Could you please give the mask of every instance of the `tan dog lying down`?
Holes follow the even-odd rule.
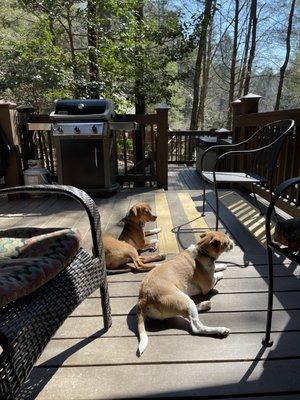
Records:
[[[153,235],[159,233],[161,229],[153,229],[148,231],[144,231],[145,222],[155,221],[157,217],[152,214],[150,205],[143,203],[139,203],[131,208],[125,218],[123,219],[124,225],[122,232],[118,239],[115,238],[109,235],[103,235],[102,239],[104,247],[106,264],[108,269],[116,269],[130,262],[134,263],[133,269],[147,271],[158,265],[156,264],[147,264],[157,261],[165,260],[165,255],[141,256],[137,253],[146,250],[155,250],[157,245],[157,240],[155,239],[150,241],[146,239],[146,236]]]
[[[233,247],[233,243],[228,236],[219,231],[215,232],[210,231],[200,235],[200,240],[196,245],[192,245],[186,250],[182,252],[174,258],[164,263],[149,273],[143,281],[141,286],[137,308],[137,322],[140,341],[138,349],[140,356],[148,345],[148,337],[145,328],[145,319],[148,317],[156,319],[164,319],[179,316],[189,319],[192,330],[195,334],[228,336],[230,330],[224,327],[209,327],[202,324],[199,318],[197,306],[190,297],[199,293],[206,294],[214,287],[218,280],[222,279],[223,275],[220,271],[226,269],[225,265],[215,266],[214,261],[225,251],[230,251]],[[210,301],[203,302],[198,306],[200,310],[205,310],[210,309]]]

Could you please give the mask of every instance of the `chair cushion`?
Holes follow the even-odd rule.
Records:
[[[216,181],[219,182],[236,182],[243,183],[241,182],[250,183],[256,183],[267,182],[266,178],[264,178],[260,176],[253,173],[233,172],[216,172]],[[213,176],[213,172],[209,171],[202,171],[202,175],[207,182],[213,183],[214,181]]]
[[[79,232],[76,230],[61,228],[18,228],[0,231],[0,307],[2,307],[10,302],[28,294],[32,292],[54,277],[68,265],[69,265],[79,249],[81,240]]]

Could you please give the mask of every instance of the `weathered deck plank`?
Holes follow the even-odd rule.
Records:
[[[52,340],[42,354],[37,364],[45,366],[108,365],[158,363],[191,362],[197,362],[248,361],[256,359],[262,348],[261,341],[262,333],[248,333],[246,334],[233,334],[223,339],[206,336],[184,335],[180,336],[180,347],[177,335],[153,335],[149,340],[148,347],[141,357],[136,357],[137,341],[136,337],[98,338]],[[271,348],[266,348],[258,358],[262,360],[267,359],[300,357],[299,332],[278,332],[271,334],[275,345]]]
[[[247,278],[233,279],[229,278],[221,280],[217,283],[216,288],[220,293],[238,293],[245,292],[250,293],[267,292],[268,288],[266,281],[260,278]],[[137,296],[140,288],[140,282],[115,282],[110,285],[110,297],[122,297]],[[274,291],[300,291],[300,280],[295,277],[283,276],[284,277],[275,278],[274,283]],[[89,297],[98,296],[98,292],[96,292]]]
[[[267,310],[267,293],[262,292],[260,293],[252,293],[226,294],[220,293],[211,297],[212,295],[206,297],[206,299],[211,298],[212,304],[212,312],[224,312],[257,311]],[[111,299],[112,315],[122,315],[135,314],[136,310],[137,296],[135,297],[117,297]],[[278,292],[274,298],[274,310],[289,309],[300,309],[299,298],[299,292]],[[95,297],[87,299],[79,305],[72,315],[77,316],[84,316],[101,315],[100,298]]]
[[[136,315],[129,315],[119,316],[113,315],[113,325],[107,333],[99,332],[99,327],[101,321],[99,316],[91,317],[77,317],[69,318],[58,331],[54,337],[58,339],[75,338],[83,338],[91,336],[113,337],[134,336],[137,334],[136,323]],[[233,334],[240,333],[247,333],[260,332],[262,338],[262,332],[264,332],[266,319],[266,311],[218,312],[213,312],[201,313],[199,316],[201,321],[206,325],[213,326],[227,326]],[[154,320],[147,320],[146,325],[149,336],[161,335],[187,335],[191,334],[190,324],[185,319],[178,317],[164,321]],[[300,330],[300,309],[298,310],[286,310],[274,311],[273,325],[272,330],[279,332],[285,330]]]
[[[238,279],[243,278],[268,278],[268,268],[266,264],[260,265],[255,265],[242,266],[238,267],[228,264],[226,271],[224,273],[225,279],[230,278]],[[287,276],[300,276],[300,266],[295,265],[291,266],[285,265],[274,265],[274,277]],[[128,281],[132,282],[134,281],[141,282],[146,275],[146,273],[137,273],[132,276],[131,274],[117,274],[108,276],[108,282],[124,282]],[[170,258],[174,257],[174,254]]]
[[[78,367],[58,368],[41,368],[35,369],[32,375],[32,385],[37,390],[47,382],[51,383],[35,398],[39,400],[63,400],[67,399],[80,400],[116,399],[129,398],[160,397],[171,397],[214,396],[220,399],[220,396],[253,394],[286,393],[290,391],[300,391],[300,382],[298,373],[300,366],[300,360],[273,360],[271,361],[256,361],[216,363],[179,363],[175,364],[134,365]]]

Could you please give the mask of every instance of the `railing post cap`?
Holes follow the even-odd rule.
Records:
[[[241,114],[242,101],[239,99],[237,99],[232,102],[231,103],[231,107],[233,115],[234,116]]]
[[[157,104],[155,108],[155,110],[169,110],[171,107],[166,103],[162,102],[162,103]]]
[[[35,109],[32,105],[28,104],[27,106],[26,104],[24,105],[24,104],[17,107],[17,111],[20,113],[33,113]]]
[[[217,133],[226,133],[231,132],[231,131],[227,129],[222,127],[223,128],[220,128],[214,131]]]
[[[4,108],[15,109],[17,106],[17,104],[12,102],[6,101],[2,99],[0,101],[0,108]]]
[[[251,93],[249,93],[245,95],[240,98],[240,100],[249,100],[247,99],[251,100],[258,99],[262,98],[262,96],[255,94]]]

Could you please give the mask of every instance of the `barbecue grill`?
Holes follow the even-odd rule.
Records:
[[[113,104],[110,100],[102,99],[87,99],[82,100],[57,100],[55,103],[55,109],[50,115],[52,126],[52,133],[53,143],[56,151],[58,182],[60,184],[76,186],[90,193],[102,193],[113,192],[117,190],[119,186],[117,182],[117,164],[115,146],[115,140],[114,131],[109,127],[114,115],[113,108]]]

